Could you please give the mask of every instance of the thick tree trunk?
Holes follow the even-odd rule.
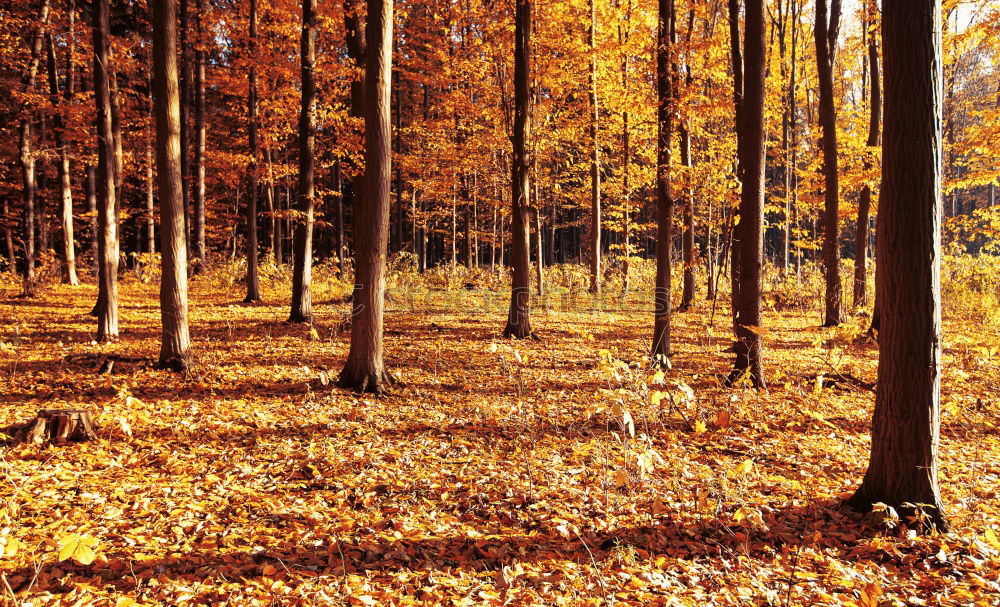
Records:
[[[160,206],[160,223],[162,262],[160,294],[162,337],[158,367],[179,371],[187,370],[192,362],[191,346],[188,327],[187,248],[185,240],[180,152],[180,109],[177,67],[177,52],[176,7],[175,0],[153,0],[153,69],[156,128],[157,169]]]
[[[867,283],[867,266],[872,189],[870,185],[865,185],[860,194],[857,225],[854,282],[854,308],[862,308],[868,304]],[[876,36],[872,35],[868,47],[871,82],[871,95],[869,128],[867,144],[869,148],[876,148],[880,146],[881,91],[879,67],[879,56]]]
[[[600,153],[598,135],[599,113],[597,89],[596,15],[596,0],[589,0],[590,18],[588,33],[588,42],[590,54],[589,84],[590,122],[589,127],[591,143],[591,164],[590,168],[591,184],[590,250],[590,292],[596,294],[600,293],[601,283],[601,196]]]
[[[737,292],[734,296],[736,341],[733,347],[736,358],[733,370],[727,378],[726,385],[732,385],[749,370],[752,385],[758,388],[765,387],[762,359],[761,320],[761,291],[763,256],[763,216],[765,153],[764,118],[766,35],[764,0],[747,0],[746,5],[743,47],[740,70],[742,87],[736,88],[737,106],[738,165],[741,182],[741,192],[738,221],[734,227],[732,249],[734,282]],[[738,11],[733,10],[736,0],[730,0],[730,20],[738,20]],[[740,36],[736,22],[736,37]]]
[[[206,175],[205,162],[206,138],[205,103],[205,87],[206,53],[201,46],[206,43],[203,38],[203,24],[204,0],[197,0],[195,16],[195,38],[194,95],[195,117],[194,170],[193,222],[192,231],[192,256],[195,260],[193,271],[197,275],[205,269],[206,261],[205,218],[205,179]]]
[[[293,282],[292,301],[289,322],[312,322],[311,301],[311,283],[314,213],[314,151],[316,126],[315,78],[314,74],[316,17],[314,0],[302,0],[301,67],[302,94],[299,127],[299,189],[295,209],[297,213],[294,238]]]
[[[841,0],[832,0],[827,14],[827,0],[818,0],[816,7],[815,38],[820,98],[819,116],[822,129],[823,169],[825,188],[825,201],[823,214],[824,236],[822,252],[826,293],[824,326],[837,326],[842,320],[842,289],[840,269],[839,232],[839,169],[837,151],[836,112],[834,97],[833,69],[835,62],[841,7]]]
[[[512,290],[507,322],[503,333],[504,337],[526,338],[532,335],[530,323],[530,268],[529,235],[530,231],[529,166],[527,143],[529,136],[530,64],[532,0],[515,0],[515,75],[514,92],[515,98],[512,166],[512,214],[511,218],[512,238],[511,246]]]
[[[366,32],[365,121],[365,172],[360,194],[357,198],[355,226],[357,237],[355,287],[352,300],[353,308],[351,343],[346,363],[339,379],[340,387],[382,394],[393,380],[386,370],[383,358],[383,335],[385,284],[385,262],[387,253],[392,169],[391,146],[391,82],[393,19],[393,0],[368,0]]]
[[[879,355],[879,371],[873,420],[870,463],[862,484],[848,504],[865,510],[879,502],[895,508],[904,517],[920,509],[925,516],[912,527],[945,529],[947,525],[938,482],[937,460],[939,440],[940,406],[941,307],[940,284],[942,194],[942,101],[941,0],[884,0],[882,5],[885,99],[883,172],[877,240],[876,286],[882,315]]]
[[[22,181],[22,198],[24,206],[24,232],[25,276],[28,289],[32,289],[35,278],[34,272],[35,256],[35,154],[32,149],[32,122],[34,111],[26,101],[21,108],[22,113],[19,134],[19,157]],[[49,13],[49,0],[41,0],[37,29],[33,34],[30,48],[31,52],[29,63],[22,77],[22,84],[25,94],[30,94],[34,87],[40,63],[45,31],[48,27]]]
[[[63,116],[57,112],[53,119],[53,127],[56,145],[59,153],[58,168],[60,199],[60,218],[62,237],[62,279],[65,284],[79,285],[76,269],[73,217],[73,206],[69,151],[69,147],[65,140],[65,126]],[[68,103],[72,101],[73,85],[73,77],[72,64],[69,62],[64,95],[61,99],[59,92],[59,80],[55,46],[52,36],[48,35],[48,67],[49,89],[54,107],[58,109],[64,99]],[[69,32],[67,44],[70,58],[73,51],[73,36],[75,28],[75,9],[73,0],[70,0],[68,8]]]
[[[180,112],[181,128],[180,140],[181,152],[182,195],[185,223],[185,230],[186,240],[189,247],[192,241],[191,234],[190,199],[189,187],[190,183],[190,130],[191,76],[189,49],[189,0],[179,0],[180,24],[179,36],[180,40],[179,59]]]
[[[247,293],[244,300],[247,304],[261,301],[259,280],[258,239],[258,226],[257,207],[259,187],[258,172],[257,78],[256,69],[257,35],[257,0],[250,0],[249,33],[251,58],[248,80],[248,103],[250,162],[249,170],[250,178],[250,193],[246,213],[247,240],[246,245],[246,258],[247,268],[246,281]],[[280,262],[280,250],[276,254],[276,261]]]
[[[119,261],[118,218],[116,213],[115,146],[109,77],[111,69],[108,56],[109,38],[109,13],[108,0],[95,0],[93,17],[94,85],[98,142],[97,193],[98,257],[98,300],[96,309],[98,320],[97,339],[100,343],[118,338],[118,282],[117,277]]]
[[[657,108],[656,227],[656,266],[654,300],[654,328],[651,355],[655,364],[669,366],[671,353],[671,262],[673,207],[670,178],[671,162],[671,141],[673,104],[671,62],[671,47],[673,39],[675,9],[673,0],[658,0],[659,21],[656,54]]]

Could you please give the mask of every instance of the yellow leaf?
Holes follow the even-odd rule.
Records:
[[[707,426],[705,422],[701,420],[697,420],[694,425],[694,432],[697,434],[701,434],[707,431]]]
[[[995,549],[1000,550],[1000,539],[997,535],[992,528],[987,528],[984,534],[984,538],[987,544],[988,544]]]
[[[60,546],[57,559],[61,562],[71,558],[81,565],[89,565],[94,561],[95,557],[94,549],[98,543],[97,539],[90,536],[75,534],[71,534],[64,537],[60,540]]]
[[[872,583],[869,583],[862,589],[859,604],[862,607],[878,607],[880,598],[882,595],[882,589],[878,586]]]
[[[667,396],[665,392],[659,391],[653,391],[650,395],[650,401],[653,406],[658,406],[663,399]]]

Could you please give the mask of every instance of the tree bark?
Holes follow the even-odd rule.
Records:
[[[530,230],[529,165],[527,143],[529,136],[530,70],[531,26],[532,0],[515,0],[515,73],[514,92],[515,98],[512,167],[512,214],[511,218],[512,238],[511,246],[512,288],[507,322],[503,333],[504,337],[526,338],[532,335],[530,323],[530,269],[529,234]]]
[[[74,46],[73,39],[75,27],[75,9],[74,0],[70,0],[68,7],[68,52],[69,56],[66,83],[63,97],[60,100],[59,80],[55,46],[51,34],[48,35],[48,67],[49,89],[53,104],[57,111],[53,119],[53,129],[55,137],[55,144],[59,154],[58,172],[60,196],[60,213],[62,233],[62,279],[64,283],[75,286],[79,284],[76,268],[73,217],[73,205],[70,168],[69,147],[65,140],[65,122],[58,110],[63,100],[68,104],[72,101],[73,87],[73,73],[71,61]]]
[[[206,54],[202,46],[205,42],[203,38],[203,22],[204,0],[197,0],[195,15],[195,51],[194,84],[195,128],[194,157],[194,190],[192,214],[193,218],[192,234],[193,246],[192,255],[195,259],[193,274],[199,274],[205,269],[206,261],[205,218],[205,179],[206,175],[205,162],[206,138],[205,105],[205,86]]]
[[[88,213],[90,217],[88,224],[89,242],[90,240],[89,252],[93,266],[92,270],[96,275],[98,272],[98,237],[97,202],[97,188],[96,167],[88,164],[85,169],[86,173],[85,192]],[[96,308],[94,313],[96,316]]]
[[[748,371],[753,387],[762,388],[766,386],[763,371],[761,329],[761,285],[763,258],[763,215],[765,152],[764,118],[766,35],[764,0],[747,0],[746,5],[743,47],[742,53],[734,53],[734,69],[739,61],[740,87],[734,87],[737,103],[738,170],[741,182],[741,192],[737,223],[734,227],[732,249],[733,265],[735,329],[736,341],[733,347],[736,357],[734,368],[727,378],[726,385],[732,385]],[[734,27],[738,49],[738,0],[729,0],[731,33]]]
[[[598,135],[599,115],[597,88],[596,14],[596,0],[589,0],[590,20],[588,32],[588,42],[590,54],[589,85],[590,120],[589,128],[591,143],[591,160],[590,173],[591,178],[590,273],[590,293],[600,294],[601,286],[601,193],[600,154]]]
[[[247,293],[244,300],[247,304],[261,301],[259,280],[258,239],[258,224],[257,209],[259,185],[258,180],[258,137],[256,56],[257,52],[257,0],[250,0],[249,30],[250,62],[248,81],[248,103],[250,162],[249,170],[250,178],[250,193],[246,213],[247,240],[246,245],[246,260],[247,268],[246,281]],[[276,252],[276,261],[280,262],[280,252]],[[272,227],[272,245],[274,240]]]
[[[671,353],[671,262],[673,207],[670,178],[671,162],[671,141],[673,102],[671,60],[675,13],[674,0],[659,0],[658,5],[659,22],[656,53],[657,111],[656,222],[656,265],[654,303],[654,329],[651,355],[655,364],[669,366]]]
[[[153,0],[153,70],[156,129],[157,170],[160,208],[160,227],[162,260],[160,294],[162,336],[158,367],[178,371],[187,370],[193,362],[188,325],[187,250],[184,227],[180,139],[180,108],[177,66],[176,0]]]
[[[94,92],[97,118],[98,152],[97,183],[98,266],[97,341],[104,342],[116,339],[119,333],[118,320],[118,282],[117,277],[119,261],[118,219],[116,212],[115,146],[109,77],[112,68],[109,64],[109,11],[108,0],[94,0],[93,27],[94,69]]]
[[[864,510],[879,502],[897,509],[902,516],[923,513],[915,528],[948,528],[938,483],[937,464],[940,416],[941,313],[940,282],[942,199],[942,109],[941,0],[883,0],[882,11],[885,105],[882,182],[877,243],[876,285],[882,316],[879,355],[879,372],[873,417],[870,462],[864,480],[848,504]]]
[[[836,326],[842,322],[841,300],[842,294],[839,242],[839,168],[837,152],[836,113],[834,97],[833,68],[835,64],[841,9],[841,0],[831,0],[828,14],[827,0],[818,0],[816,5],[815,38],[820,99],[819,116],[822,129],[823,169],[825,187],[823,220],[824,226],[823,255],[825,287],[825,317],[823,326]]]
[[[6,270],[12,273],[16,271],[16,262],[13,235],[11,213],[8,199],[5,195],[2,199],[3,208],[4,230],[4,242],[7,266]]]
[[[302,7],[301,56],[301,108],[299,124],[299,189],[295,209],[297,213],[294,238],[293,283],[292,301],[289,322],[312,322],[311,301],[311,281],[314,214],[314,152],[316,125],[315,80],[314,72],[316,16],[314,0],[303,0]]]
[[[352,299],[353,309],[351,344],[345,366],[339,378],[339,386],[364,392],[383,393],[393,379],[386,370],[383,358],[383,334],[385,287],[385,265],[388,243],[392,165],[391,148],[391,83],[393,20],[393,0],[368,0],[366,31],[365,110],[365,171],[360,194],[357,198],[355,226],[357,238],[355,286]]]
[[[855,308],[862,308],[868,304],[867,281],[867,266],[872,188],[866,183],[860,194],[858,212],[853,296]],[[869,129],[867,142],[868,148],[876,148],[880,146],[881,93],[878,46],[876,36],[872,32],[868,46],[870,72],[871,76]],[[869,153],[875,153],[875,149],[870,149]]]
[[[684,263],[682,300],[679,310],[688,311],[694,303],[696,286],[694,271],[696,264],[694,252],[694,217],[693,206],[694,202],[692,189],[689,185],[684,194],[683,219],[684,223],[683,242],[683,259]],[[681,138],[680,143],[681,163],[690,170],[692,166],[691,145],[691,138],[688,124],[681,124],[680,129]]]

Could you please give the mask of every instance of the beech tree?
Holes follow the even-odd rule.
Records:
[[[34,282],[35,244],[35,153],[32,148],[32,130],[33,112],[29,100],[22,104],[19,134],[19,158],[22,182],[22,199],[24,206],[24,226],[25,230],[24,247],[26,284],[30,290]],[[30,45],[30,59],[21,79],[22,89],[27,97],[34,89],[40,62],[45,31],[48,26],[49,14],[49,0],[41,0],[37,24]]]
[[[76,267],[73,216],[73,205],[70,160],[70,148],[66,140],[66,124],[61,114],[57,112],[54,117],[55,142],[58,150],[58,170],[60,211],[59,215],[62,231],[62,281],[70,285],[79,285]],[[55,43],[51,34],[48,35],[47,46],[49,89],[54,107],[58,108],[64,101],[67,105],[73,101],[74,87],[74,70],[72,58],[74,52],[75,16],[75,0],[69,0],[67,8],[68,27],[66,73],[63,94],[60,98],[58,66]]]
[[[841,302],[841,284],[839,238],[839,165],[837,151],[836,109],[834,99],[833,71],[836,55],[841,13],[841,0],[830,0],[829,9],[826,0],[817,0],[814,32],[815,36],[817,69],[819,84],[819,118],[822,129],[822,138],[824,189],[824,209],[823,213],[824,235],[822,252],[826,293],[824,326],[837,326],[842,321]]]
[[[734,367],[725,382],[731,386],[748,371],[754,387],[765,388],[762,359],[761,320],[761,285],[763,258],[763,218],[765,151],[764,112],[766,36],[764,0],[746,0],[742,50],[740,46],[739,0],[728,0],[733,68],[739,177],[741,183],[740,202],[733,232],[731,271],[732,275],[735,341],[733,348],[736,358]]]
[[[311,283],[314,215],[314,179],[315,167],[314,152],[316,128],[315,42],[316,16],[314,0],[302,0],[301,50],[301,107],[299,123],[299,188],[295,208],[297,213],[294,236],[292,299],[289,322],[312,322],[311,302]]]
[[[206,171],[205,164],[206,137],[205,96],[206,54],[203,47],[205,43],[203,29],[204,0],[197,0],[195,15],[195,46],[194,85],[195,135],[193,160],[194,184],[193,206],[192,210],[193,222],[191,238],[193,242],[192,253],[195,262],[193,270],[195,274],[202,273],[206,263],[205,220]]]
[[[511,222],[512,234],[511,248],[512,288],[507,323],[503,333],[504,337],[526,338],[532,335],[530,323],[530,257],[528,237],[530,231],[529,166],[527,143],[529,136],[530,73],[531,65],[530,55],[532,20],[532,0],[515,0],[514,107],[511,204],[512,208]]]
[[[588,43],[590,54],[589,84],[590,122],[589,128],[591,143],[591,164],[590,168],[591,186],[591,209],[590,242],[591,251],[590,270],[590,292],[596,294],[600,293],[601,285],[601,220],[602,216],[601,203],[600,145],[598,132],[600,115],[598,103],[596,32],[597,25],[596,8],[596,0],[589,0],[590,21],[588,31]],[[539,230],[539,244],[541,234]],[[538,262],[541,264],[541,255]]]
[[[177,66],[177,25],[175,0],[154,0],[152,8],[153,24],[153,74],[157,172],[160,213],[160,242],[162,256],[160,296],[162,335],[158,367],[178,371],[187,370],[192,362],[191,347],[188,325],[187,249],[184,223],[180,142],[180,108]]]
[[[98,283],[99,288],[96,309],[98,321],[97,340],[101,342],[115,339],[118,335],[118,275],[119,255],[116,174],[116,156],[109,75],[111,68],[109,61],[109,11],[108,0],[94,0],[93,5],[93,41],[94,55],[93,66],[94,94],[96,110],[98,165],[97,170],[97,215],[98,235],[97,239]]]
[[[941,302],[940,286],[942,195],[942,101],[941,0],[884,0],[882,6],[882,31],[884,62],[884,105],[883,172],[876,243],[876,292],[882,320],[879,338],[879,365],[869,466],[860,487],[848,503],[856,508],[869,509],[877,502],[891,506],[904,515],[918,516],[917,528],[948,528],[938,482],[938,456],[940,413]]]
[[[385,287],[385,265],[388,246],[388,233],[392,166],[391,147],[391,96],[393,0],[367,0],[364,100],[365,148],[365,171],[356,208],[355,234],[357,238],[355,256],[356,265],[350,349],[345,366],[339,378],[340,387],[376,393],[384,392],[392,380],[383,362],[383,330]]]

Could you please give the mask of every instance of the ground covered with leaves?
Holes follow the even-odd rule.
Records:
[[[26,605],[856,605],[994,605],[1000,595],[998,384],[996,327],[952,315],[946,318],[941,465],[943,490],[952,525],[950,534],[918,537],[888,511],[862,516],[840,506],[865,473],[878,350],[857,340],[863,318],[838,329],[819,329],[818,310],[769,298],[766,333],[768,390],[723,389],[717,377],[730,367],[727,309],[704,302],[674,318],[674,369],[650,374],[646,353],[652,318],[642,293],[596,300],[575,289],[555,291],[536,304],[532,319],[541,341],[510,342],[499,338],[506,298],[500,290],[397,285],[388,302],[386,357],[400,382],[381,400],[334,388],[348,345],[344,293],[318,290],[315,326],[288,325],[285,284],[268,284],[265,305],[243,306],[239,286],[205,276],[192,282],[192,327],[198,365],[190,377],[154,369],[160,326],[155,284],[129,278],[122,284],[122,339],[104,347],[92,342],[94,286],[57,287],[36,298],[20,298],[10,282],[0,296],[0,427],[26,421],[42,408],[88,407],[99,426],[100,441],[62,446],[0,446],[0,600]]]

